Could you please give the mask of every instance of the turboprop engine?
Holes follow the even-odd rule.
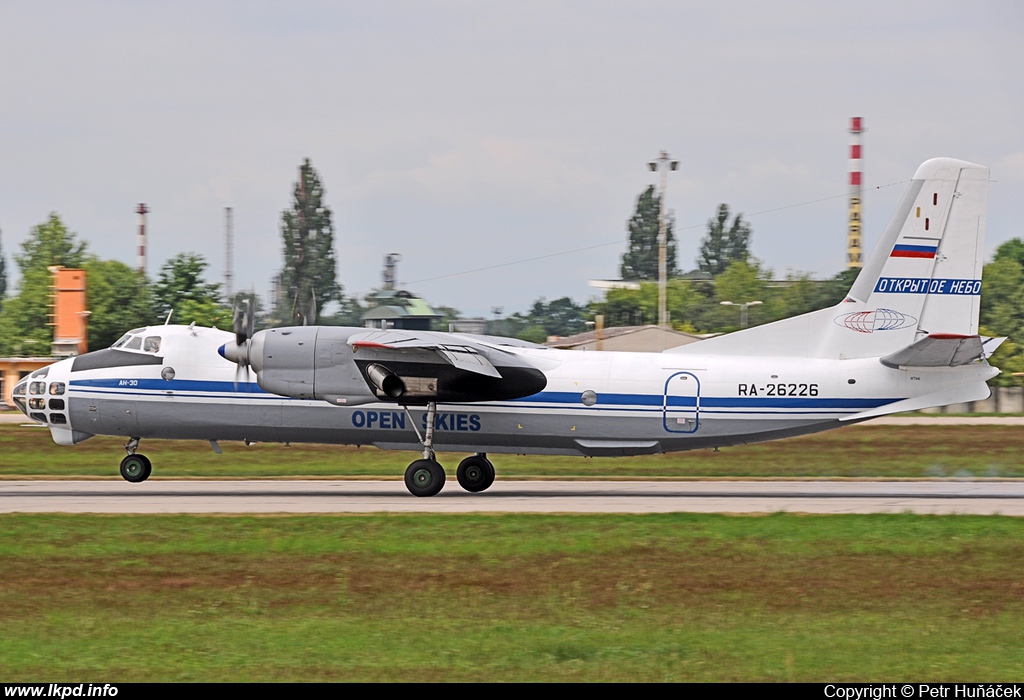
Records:
[[[264,391],[299,399],[317,399],[348,406],[378,401],[386,401],[410,405],[422,405],[436,401],[489,401],[514,399],[535,394],[547,386],[544,374],[518,355],[498,346],[461,336],[417,331],[369,331],[365,329],[322,326],[301,326],[258,331],[247,340],[243,337],[222,347],[221,354],[227,359],[255,371],[258,384]]]

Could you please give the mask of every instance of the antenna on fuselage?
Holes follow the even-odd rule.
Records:
[[[165,325],[169,325],[170,320],[174,310],[174,308],[170,309],[165,320]]]

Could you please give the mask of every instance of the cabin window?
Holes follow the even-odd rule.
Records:
[[[146,338],[145,339],[143,348],[144,352],[155,353],[159,352],[161,344],[161,337],[157,336],[151,336]]]

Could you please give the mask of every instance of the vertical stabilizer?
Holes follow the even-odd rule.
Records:
[[[740,354],[848,359],[885,356],[909,346],[926,335],[976,336],[978,327],[989,170],[984,166],[949,158],[936,158],[921,164],[879,242],[865,262],[846,299],[837,306],[682,347],[674,352]]]
[[[904,200],[851,290],[850,297],[872,308],[895,312],[905,325],[913,317],[915,330],[925,333],[975,335],[978,328],[989,171],[987,167],[948,158],[937,158],[924,163],[918,170]]]

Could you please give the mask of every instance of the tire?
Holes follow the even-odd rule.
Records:
[[[457,478],[461,487],[467,491],[475,493],[484,491],[492,485],[495,478],[495,470],[491,462],[486,457],[475,455],[466,458],[459,465],[457,472]]]
[[[139,454],[125,456],[120,465],[120,475],[127,481],[134,483],[140,483],[148,479],[151,474],[152,468],[150,460],[143,455]]]
[[[421,459],[410,464],[405,473],[405,484],[410,493],[418,497],[425,497],[434,496],[442,490],[445,482],[445,473],[442,467],[434,460]]]

